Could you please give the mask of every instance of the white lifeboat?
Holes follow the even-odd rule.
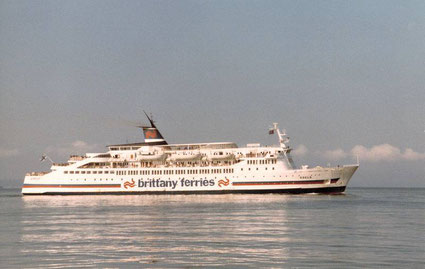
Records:
[[[152,161],[163,160],[166,158],[166,154],[162,152],[155,152],[151,153],[139,153],[137,156],[137,160],[142,161]]]
[[[171,154],[169,158],[167,159],[170,161],[188,161],[197,160],[201,159],[202,155],[199,153],[193,153],[179,154],[175,153],[177,154]]]

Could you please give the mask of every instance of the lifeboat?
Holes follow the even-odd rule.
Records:
[[[164,153],[152,153],[148,154],[144,153],[140,153],[142,154],[137,155],[137,160],[144,161],[153,161],[164,160],[166,158],[166,154]]]
[[[200,153],[195,153],[193,154],[171,154],[169,158],[166,160],[173,161],[187,161],[200,160],[202,156]]]

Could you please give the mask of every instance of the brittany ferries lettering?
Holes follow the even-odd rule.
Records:
[[[41,195],[54,194],[58,195],[73,194],[189,194],[214,193],[218,194],[233,193],[337,193],[344,192],[349,181],[359,165],[348,165],[333,167],[319,167],[310,168],[306,165],[297,168],[291,156],[291,149],[288,145],[289,139],[284,132],[280,131],[276,122],[269,131],[270,134],[277,134],[279,145],[273,146],[262,146],[258,144],[249,144],[245,147],[238,147],[235,143],[227,142],[222,142],[187,144],[168,144],[155,125],[154,121],[147,115],[151,126],[138,126],[143,130],[145,142],[141,143],[110,145],[106,153],[88,153],[83,156],[71,156],[67,163],[52,163],[51,172],[34,172],[26,174],[22,188],[23,195]],[[45,155],[43,159],[49,158]]]

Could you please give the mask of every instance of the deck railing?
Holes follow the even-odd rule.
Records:
[[[26,176],[42,176],[48,173],[49,172],[29,172],[31,173],[26,173]]]

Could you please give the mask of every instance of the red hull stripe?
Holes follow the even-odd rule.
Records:
[[[119,184],[92,184],[88,185],[74,184],[24,184],[22,188],[119,188],[122,186]]]
[[[257,182],[233,182],[232,185],[235,186],[242,186],[261,185],[291,185],[310,184],[323,184],[327,181],[325,180],[309,180],[307,181],[279,181]],[[336,179],[331,179],[331,183],[335,183],[340,179],[338,178],[334,178]]]

